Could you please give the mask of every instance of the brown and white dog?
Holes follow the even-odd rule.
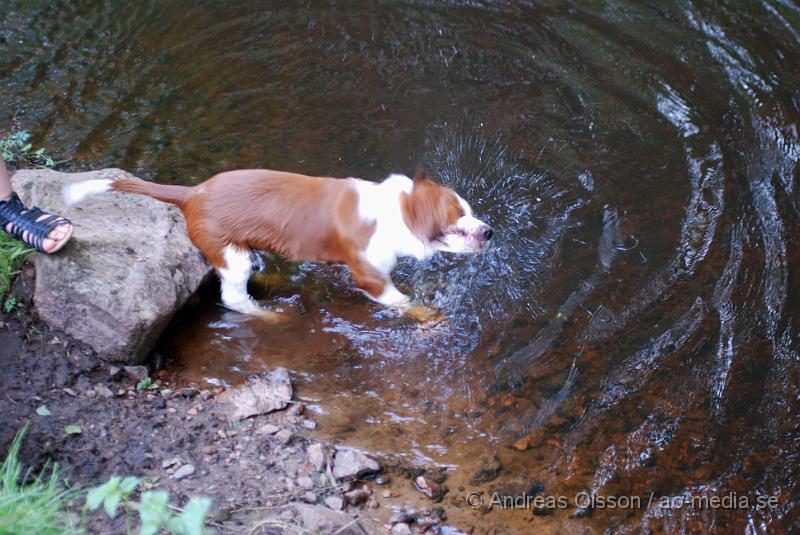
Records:
[[[379,183],[354,178],[340,179],[310,176],[270,170],[237,170],[221,173],[194,187],[157,184],[136,179],[90,180],[67,186],[65,193],[67,204],[73,204],[90,195],[107,191],[137,193],[177,205],[183,211],[190,238],[215,269],[221,280],[221,292],[224,305],[239,312],[256,314],[263,311],[246,290],[252,267],[251,251],[272,250],[294,261],[311,261],[341,263],[349,267],[356,286],[372,299],[388,307],[404,306],[410,299],[393,286],[390,274],[399,257],[408,256],[423,259],[438,251],[457,253],[481,252],[486,249],[493,232],[489,226],[474,217],[468,203],[452,190],[435,183],[419,170],[413,180],[403,175],[393,174]]]

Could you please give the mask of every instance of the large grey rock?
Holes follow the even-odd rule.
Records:
[[[53,255],[34,254],[32,258],[36,271],[34,304],[41,319],[93,348],[100,356],[108,360],[135,363],[142,362],[176,311],[185,303],[212,270],[188,238],[182,213],[174,206],[140,195],[109,192],[92,197],[75,206],[67,207],[63,199],[63,186],[82,180],[104,178],[131,178],[130,174],[118,169],[106,169],[98,171],[72,174],[46,170],[21,170],[12,176],[13,187],[26,204],[34,204],[46,210],[69,218],[75,226],[73,237],[64,249]]]

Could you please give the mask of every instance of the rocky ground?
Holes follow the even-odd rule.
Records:
[[[14,284],[19,306],[13,313],[0,315],[0,393],[0,453],[4,453],[26,419],[31,422],[21,453],[21,461],[35,470],[48,462],[57,462],[68,484],[82,489],[105,481],[112,475],[135,475],[144,479],[148,486],[169,490],[173,504],[181,505],[194,495],[210,496],[214,501],[210,524],[220,533],[335,533],[340,534],[433,532],[458,533],[442,525],[443,511],[436,508],[442,490],[435,476],[411,473],[399,467],[385,467],[363,453],[307,439],[302,434],[317,424],[305,416],[302,404],[293,401],[288,375],[278,370],[268,377],[257,378],[244,389],[232,391],[174,388],[146,367],[112,365],[99,360],[91,349],[38,321],[31,312],[32,268]],[[383,485],[393,477],[414,477],[419,492],[431,496],[428,510],[408,511],[395,502],[378,523],[366,512],[389,507],[393,492]],[[100,513],[88,523],[92,532],[105,534],[126,533],[127,528],[121,516],[113,523]],[[69,434],[64,430],[66,425],[80,425],[81,433]],[[45,416],[36,412],[43,405],[51,412]]]

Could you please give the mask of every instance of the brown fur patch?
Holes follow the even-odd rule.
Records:
[[[413,190],[410,194],[405,193],[401,194],[401,207],[404,220],[406,224],[417,238],[427,243],[431,242],[444,235],[446,229],[456,224],[457,220],[465,214],[455,193],[451,190],[436,183],[429,179],[422,170],[418,170],[414,178]]]

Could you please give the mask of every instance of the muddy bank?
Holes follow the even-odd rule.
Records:
[[[38,470],[48,461],[59,463],[66,481],[78,488],[96,485],[114,475],[137,475],[154,487],[169,490],[173,504],[181,505],[194,495],[210,496],[214,501],[211,524],[219,533],[387,533],[394,522],[396,532],[406,532],[399,520],[414,523],[419,516],[401,514],[407,508],[386,485],[392,478],[413,476],[401,468],[379,463],[355,451],[306,438],[307,431],[317,426],[298,402],[290,402],[281,410],[236,421],[226,414],[223,389],[174,388],[154,371],[150,388],[136,389],[147,369],[139,367],[125,368],[101,361],[88,347],[38,321],[31,306],[32,267],[15,283],[15,294],[21,306],[13,313],[0,316],[0,364],[5,372],[0,375],[0,453],[5,454],[15,434],[27,419],[32,422],[21,451],[21,462]],[[121,516],[114,522],[95,514],[89,527],[93,533],[126,533],[126,528]],[[440,524],[443,516],[431,501],[428,525]],[[81,434],[66,434],[65,425],[80,425]],[[44,404],[52,414],[43,417],[35,411]]]

